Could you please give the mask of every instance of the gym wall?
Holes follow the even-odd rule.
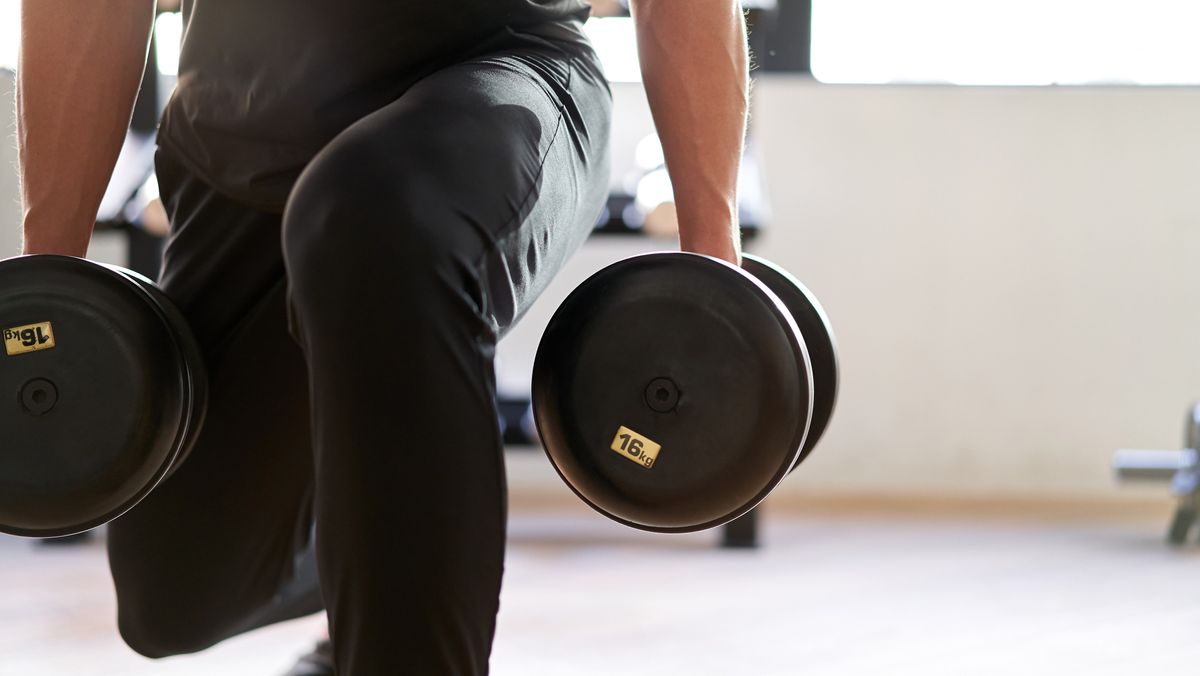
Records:
[[[1186,404],[1200,395],[1200,204],[1195,186],[1200,174],[1200,88],[1052,87],[829,86],[795,78],[765,76],[756,84],[755,125],[775,215],[759,251],[801,276],[822,298],[841,339],[844,390],[831,427],[821,447],[781,489],[799,492],[853,490],[1130,497],[1138,491],[1113,486],[1108,464],[1116,447],[1179,448]]]

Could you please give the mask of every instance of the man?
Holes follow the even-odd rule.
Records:
[[[108,544],[122,636],[133,649],[152,658],[197,651],[252,628],[326,608],[338,675],[487,673],[505,550],[505,489],[492,368],[493,347],[587,237],[606,197],[610,97],[595,55],[580,30],[589,9],[583,0],[306,0],[194,0],[184,5],[187,21],[178,85],[161,125],[157,163],[163,199],[173,223],[160,285],[179,303],[203,347],[213,381],[208,420],[187,463],[139,506],[110,526]],[[18,98],[26,253],[85,254],[94,216],[123,138],[143,65],[154,0],[24,0]],[[682,248],[737,262],[736,177],[746,119],[747,63],[743,18],[736,0],[637,0],[633,5],[645,82],[676,190]],[[295,591],[307,573],[297,562],[314,522],[320,597]]]

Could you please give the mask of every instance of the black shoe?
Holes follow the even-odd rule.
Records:
[[[318,642],[312,652],[300,657],[296,665],[284,676],[335,676],[330,640],[326,639]]]

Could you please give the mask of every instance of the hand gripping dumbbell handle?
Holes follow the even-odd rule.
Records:
[[[1197,462],[1197,451],[1193,449],[1171,450],[1155,450],[1119,449],[1114,456],[1113,467],[1119,480],[1144,480],[1169,481],[1182,469],[1195,466]]]

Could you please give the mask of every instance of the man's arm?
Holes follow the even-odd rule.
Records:
[[[683,250],[707,254],[740,264],[740,235],[737,211],[737,180],[742,154],[749,98],[748,52],[744,19],[738,0],[634,0],[630,5],[636,24],[643,79],[673,185]]]
[[[144,67],[154,13],[154,0],[23,0],[21,15],[22,40],[18,68],[17,95],[19,168],[21,178],[25,253],[53,253],[82,256],[86,253],[97,212],[125,137]]]

